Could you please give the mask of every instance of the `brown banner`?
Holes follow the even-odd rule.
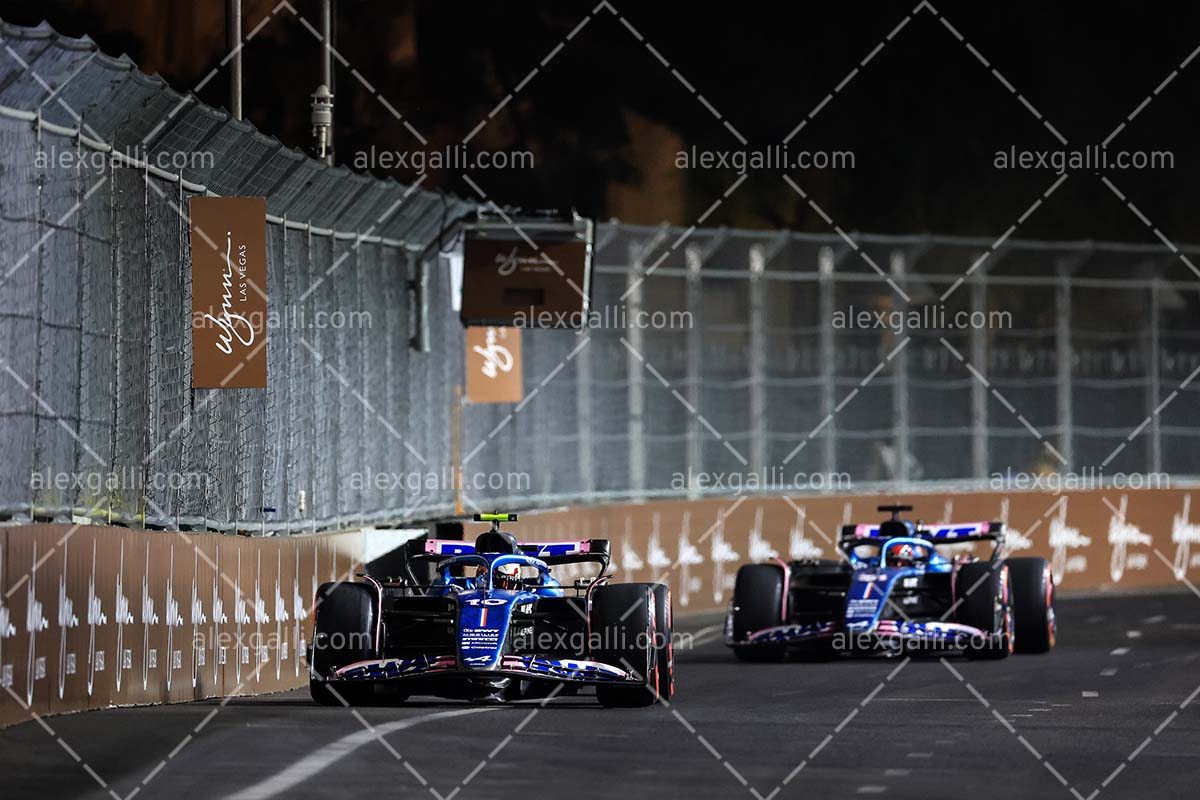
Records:
[[[471,327],[465,331],[466,351],[466,374],[467,400],[472,403],[517,403],[523,399],[521,330],[517,328]]]
[[[364,538],[359,532],[288,538],[245,538],[203,533],[154,532],[121,528],[44,524],[0,529],[0,726],[31,720],[31,715],[139,704],[178,702],[235,694],[258,694],[304,686],[308,676],[303,650],[310,633],[313,600],[320,582],[353,577]]]
[[[560,241],[543,240],[535,246],[526,241],[471,238],[469,234],[464,244],[461,319],[467,325],[501,325],[523,327],[577,327],[583,323],[582,312],[586,309],[585,294],[587,288],[588,246],[583,240],[575,239]]]
[[[266,202],[264,198],[236,198],[198,197],[190,200],[192,275],[192,388],[265,388],[267,363],[266,342],[267,281],[266,266]]]

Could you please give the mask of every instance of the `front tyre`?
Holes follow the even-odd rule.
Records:
[[[732,634],[734,654],[742,661],[761,661],[778,660],[785,655],[784,645],[766,644],[736,644],[746,641],[752,633],[768,628],[780,626],[784,623],[783,614],[784,594],[788,588],[784,585],[784,570],[776,564],[747,564],[739,569],[736,578],[732,609]]]
[[[1017,653],[1045,653],[1054,647],[1056,640],[1055,590],[1050,564],[1044,558],[1030,557],[1006,559],[1012,582],[1015,625],[1015,644]]]
[[[1011,604],[1011,582],[1007,565],[987,562],[974,562],[962,565],[955,577],[956,622],[981,630],[986,636],[981,642],[973,636],[964,653],[970,659],[1003,659],[1014,651],[1014,622]]]
[[[673,666],[674,660],[673,637],[673,611],[670,587],[664,584],[654,584],[655,615],[655,632],[657,689],[660,700],[669,701],[673,696],[674,690]]]
[[[654,705],[659,693],[659,681],[656,671],[660,652],[656,645],[656,584],[639,583],[602,586],[595,591],[590,612],[591,636],[599,641],[593,652],[595,660],[624,670],[641,680],[643,685],[597,684],[596,689],[597,700],[605,707],[642,707]]]
[[[374,638],[377,624],[376,591],[363,584],[348,582],[324,583],[318,590],[315,611],[314,631],[310,654],[310,694],[317,703],[328,706],[359,705],[370,701],[373,689],[372,685],[330,680],[338,668],[375,657]]]

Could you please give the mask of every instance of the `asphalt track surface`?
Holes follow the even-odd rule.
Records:
[[[1060,645],[1052,654],[991,661],[878,659],[819,663],[742,664],[735,662],[713,629],[698,637],[695,649],[678,653],[676,697],[669,707],[602,710],[589,695],[494,707],[435,701],[353,710],[315,706],[303,692],[228,701],[86,713],[31,722],[0,731],[0,798],[283,798],[379,795],[420,798],[681,797],[759,798],[844,797],[1079,799],[1100,798],[1180,798],[1200,796],[1200,596],[1183,594],[1059,599]]]

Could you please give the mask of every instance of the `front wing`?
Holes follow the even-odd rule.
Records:
[[[784,625],[772,627],[753,632],[742,642],[727,638],[727,644],[736,646],[804,644],[825,640],[843,639],[843,649],[852,649],[852,645],[859,642],[859,638],[885,642],[932,644],[953,647],[966,647],[970,642],[988,638],[989,634],[977,628],[957,623],[932,621],[928,622],[910,622],[898,620],[881,620],[873,628],[865,624],[846,626],[834,621]]]
[[[642,685],[645,681],[617,667],[591,660],[543,658],[532,656],[504,656],[497,667],[490,669],[477,669],[468,664],[460,664],[455,654],[404,659],[388,658],[363,661],[345,666],[335,671],[333,679],[349,681],[385,681],[432,677],[503,677],[536,678],[585,684],[632,683]]]

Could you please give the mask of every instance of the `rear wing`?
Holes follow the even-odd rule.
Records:
[[[610,558],[610,544],[608,539],[586,539],[548,542],[518,543],[521,553],[540,559],[550,566],[572,563],[591,562],[599,562],[607,568]],[[438,560],[451,556],[475,554],[474,543],[455,540],[428,539],[421,543],[424,547],[418,552],[410,554],[410,558],[416,560]]]
[[[1002,550],[1005,537],[1004,523],[997,521],[988,522],[950,523],[926,527],[918,527],[914,532],[901,535],[925,540],[936,546],[984,541],[991,541],[997,543],[994,555]],[[842,526],[839,546],[843,551],[867,543],[875,542],[881,544],[897,535],[885,530],[889,525],[885,524],[851,524]]]

